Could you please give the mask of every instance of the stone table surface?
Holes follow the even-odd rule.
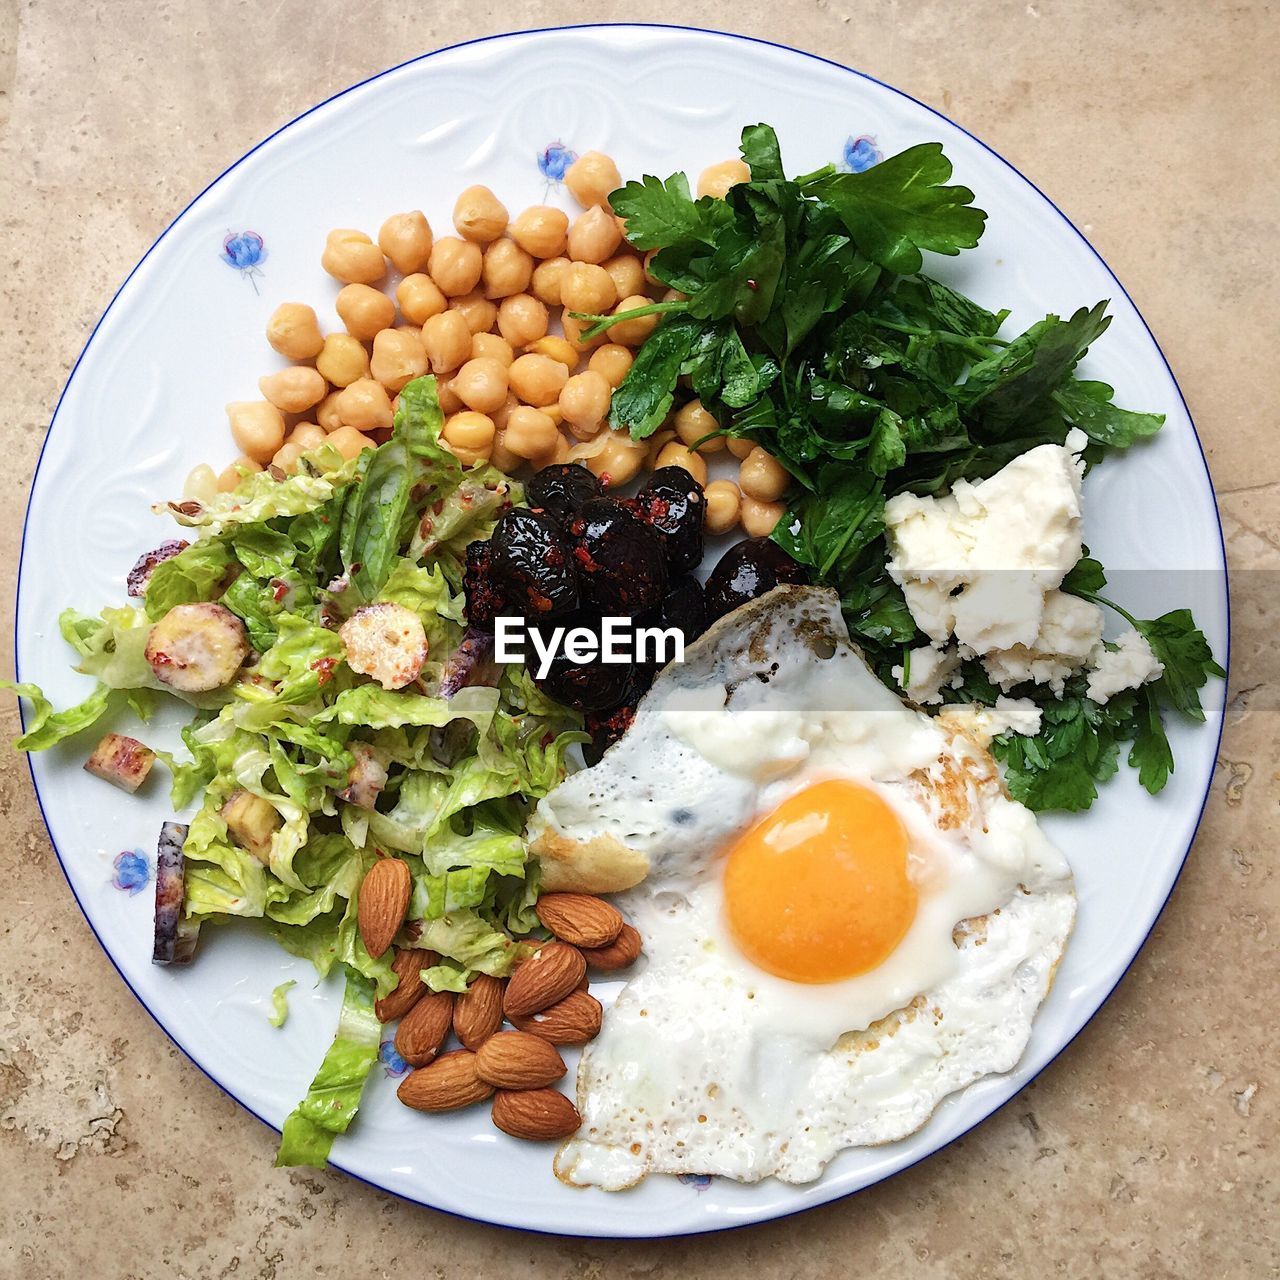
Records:
[[[361,6],[327,0],[228,3],[167,0],[0,0],[0,368],[4,369],[0,608],[8,630],[23,507],[44,430],[73,360],[120,280],[192,194],[271,129],[344,86],[421,51],[494,31],[602,18],[699,23],[788,42],[864,69],[950,114],[1025,171],[1082,227],[1131,291],[1177,372],[1210,459],[1234,569],[1234,670],[1225,738],[1204,824],[1177,889],[1143,953],[1101,1014],[1033,1085],[961,1142],[887,1183],[803,1217],[715,1237],[651,1244],[583,1242],[497,1231],[416,1208],[335,1174],[272,1169],[274,1138],[176,1051],[118,979],[73,903],[42,826],[24,764],[0,753],[0,1277],[569,1276],[809,1277],[891,1273],[910,1277],[1255,1277],[1280,1275],[1277,1205],[1277,807],[1280,797],[1274,592],[1280,560],[1280,364],[1277,360],[1280,54],[1275,6],[1253,0],[1196,5],[1170,0],[787,1],[783,3],[650,0],[593,9],[559,0],[529,0],[515,17],[490,0]]]

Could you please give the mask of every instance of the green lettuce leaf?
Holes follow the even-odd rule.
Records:
[[[277,1029],[282,1027],[286,1022],[289,1010],[287,1000],[288,993],[296,984],[296,980],[290,979],[278,985],[272,990],[271,997],[272,1010],[268,1017],[268,1021]]]
[[[27,730],[12,741],[14,748],[23,751],[44,750],[92,726],[111,709],[114,691],[102,682],[79,704],[57,712],[38,686],[34,684],[0,680],[0,688],[8,689],[31,703]]]
[[[378,1056],[382,1028],[375,1015],[372,985],[358,974],[348,973],[337,1033],[305,1096],[284,1123],[276,1167],[302,1165],[324,1168],[336,1136],[345,1133],[357,1113],[365,1082]]]

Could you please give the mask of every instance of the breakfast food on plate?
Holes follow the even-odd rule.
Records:
[[[1203,718],[1198,691],[1220,669],[1186,609],[1143,621],[1102,597],[1106,576],[1081,543],[1085,469],[1157,431],[1163,418],[1117,407],[1109,387],[1074,372],[1108,322],[1103,304],[1001,339],[1004,318],[924,273],[924,251],[950,255],[977,244],[985,219],[935,143],[916,146],[859,174],[826,168],[788,180],[770,127],[744,129],[740,157],[704,171],[693,195],[683,174],[623,183],[612,159],[588,151],[565,174],[578,214],[542,204],[512,215],[488,186],[472,185],[451,204],[454,235],[437,235],[421,210],[392,214],[377,232],[335,229],[319,254],[339,328],[305,302],[282,302],[267,321],[266,342],[287,364],[257,375],[224,411],[236,460],[192,469],[179,499],[157,504],[191,539],[141,539],[124,606],[58,620],[94,692],[57,713],[34,684],[12,685],[32,706],[19,748],[45,750],[128,708],[145,720],[158,693],[183,699],[192,714],[176,751],[108,732],[84,767],[133,794],[161,762],[188,822],[165,822],[157,851],[153,960],[190,964],[202,926],[256,918],[286,950],[346,979],[336,1036],[282,1133],[279,1164],[321,1164],[352,1121],[378,1055],[402,1069],[403,1124],[479,1105],[506,1136],[561,1146],[554,1169],[565,1182],[620,1189],[655,1171],[808,1181],[843,1147],[895,1140],[920,1126],[945,1095],[1017,1062],[1069,936],[1076,903],[1070,869],[1038,828],[1033,810],[1086,808],[1125,755],[1153,794],[1173,770],[1164,717]],[[524,659],[506,654],[507,623],[532,636]],[[619,660],[608,640],[620,623],[637,641]],[[684,644],[685,660],[642,644],[645,635]],[[273,1026],[284,1023],[286,984],[271,994]],[[1129,627],[1104,640],[1104,605]]]
[[[620,1189],[655,1171],[808,1181],[843,1147],[900,1139],[924,1122],[943,1096],[988,1072],[1009,1070],[1019,1059],[1070,932],[1076,904],[1070,869],[1025,808],[1007,797],[989,755],[886,690],[850,645],[834,592],[785,585],[722,619],[657,678],[624,738],[593,768],[574,774],[540,802],[531,824],[532,844],[570,866],[569,878],[615,889],[637,870],[644,878],[615,902],[645,936],[646,968],[623,989],[581,1062],[576,1096],[584,1125],[556,1157],[557,1174],[568,1182]]]

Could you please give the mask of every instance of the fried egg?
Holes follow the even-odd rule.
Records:
[[[835,594],[820,588],[781,587],[723,619],[656,680],[626,735],[595,766],[570,777],[539,804],[530,830],[547,887],[622,891],[614,901],[645,938],[643,969],[622,989],[578,1067],[577,1102],[584,1124],[555,1157],[556,1174],[568,1183],[622,1189],[654,1171],[810,1182],[842,1148],[897,1140],[922,1125],[942,1098],[985,1074],[1010,1070],[1021,1055],[1073,925],[1075,902],[1070,869],[1025,808],[1008,798],[986,751],[902,701],[875,677],[847,636]]]

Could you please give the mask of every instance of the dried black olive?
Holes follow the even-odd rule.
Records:
[[[592,737],[583,746],[583,757],[588,766],[598,763],[606,750],[623,735],[633,721],[636,709],[634,704],[627,703],[606,712],[588,713],[585,719],[585,727]]]
[[[657,469],[634,499],[634,509],[661,537],[671,573],[676,574],[695,569],[702,559],[705,500],[702,486],[687,470],[671,466]]]
[[[490,540],[492,572],[511,610],[531,620],[551,618],[565,613],[577,607],[579,592],[578,573],[565,541],[553,518],[545,512],[517,508],[507,512],[498,523]]]
[[[585,503],[601,494],[601,487],[595,475],[585,467],[575,464],[556,464],[542,468],[536,473],[526,487],[526,501],[531,508],[545,510],[563,525],[579,512]]]
[[[684,642],[687,646],[699,637],[706,628],[708,619],[705,596],[702,585],[692,575],[686,574],[677,579],[672,585],[656,611],[656,625],[665,628],[678,628],[684,636]]]
[[[588,500],[568,527],[573,537],[573,555],[580,580],[582,599],[604,614],[632,616],[657,604],[665,593],[667,578],[664,551],[659,534],[619,501],[606,498]]]
[[[767,538],[754,538],[739,542],[725,552],[707,579],[705,596],[708,619],[713,621],[741,605],[766,593],[781,583],[804,583],[808,580],[806,570],[792,559],[774,542]]]
[[[491,542],[475,541],[466,547],[463,583],[466,616],[471,626],[487,631],[492,630],[495,617],[503,613],[506,608],[505,598],[493,575]]]
[[[628,692],[631,676],[630,666],[623,663],[605,663],[597,661],[575,664],[563,658],[554,659],[545,677],[535,677],[535,682],[548,696],[565,705],[581,711],[605,711],[618,705]]]

